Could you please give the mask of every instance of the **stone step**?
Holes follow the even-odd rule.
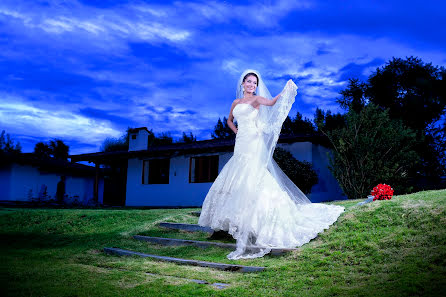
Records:
[[[162,222],[158,224],[161,227],[178,230],[188,231],[191,232],[195,232],[199,231],[208,233],[212,234],[214,232],[211,228],[207,227],[203,227],[196,224],[190,224],[176,223],[172,223]]]
[[[170,262],[178,264],[197,266],[204,267],[208,267],[221,270],[235,272],[249,273],[250,272],[258,272],[262,271],[266,269],[265,267],[251,266],[237,265],[221,263],[185,259],[163,256],[142,253],[118,248],[113,248],[105,247],[104,250],[105,253],[110,254],[124,256],[136,256],[145,257],[161,261]]]
[[[236,249],[236,244],[230,243],[224,243],[203,241],[191,240],[179,239],[156,237],[152,237],[146,236],[136,235],[132,237],[137,240],[144,241],[157,244],[168,246],[179,246],[190,245],[205,248],[213,246],[213,247],[217,247],[234,250]],[[298,250],[294,248],[273,248],[270,253],[272,255],[279,255],[296,250]],[[252,249],[258,249],[257,247]]]

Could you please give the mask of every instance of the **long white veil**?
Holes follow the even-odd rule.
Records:
[[[273,154],[278,140],[283,123],[288,115],[297,94],[297,86],[290,78],[281,93],[281,96],[273,106],[260,105],[259,115],[256,123],[264,141],[264,145],[260,150],[260,162],[267,164],[267,168],[280,186],[282,190],[286,191],[292,200],[297,204],[307,204],[312,202],[306,196],[288,177],[280,168],[273,158]],[[260,74],[256,70],[248,69],[241,74],[237,85],[236,98],[244,98],[243,89],[242,85],[244,76],[249,73],[254,73],[259,77],[258,86],[256,91],[256,95],[261,96],[270,100],[273,98],[267,88],[265,83]]]

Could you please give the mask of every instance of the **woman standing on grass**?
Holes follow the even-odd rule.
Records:
[[[283,172],[272,158],[282,125],[291,108],[297,93],[297,88],[293,81],[289,80],[281,93],[272,99],[259,73],[254,70],[246,70],[242,74],[237,85],[237,99],[232,104],[228,119],[228,125],[236,134],[234,154],[225,165],[211,187],[204,201],[198,225],[211,227],[214,231],[225,230],[236,239],[237,248],[226,257],[230,259],[251,258],[261,257],[270,252],[272,248],[292,248],[303,245],[333,224],[344,210],[341,206],[313,204]],[[238,127],[233,123],[237,119]]]

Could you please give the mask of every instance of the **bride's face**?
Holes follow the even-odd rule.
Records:
[[[247,77],[246,77],[245,81],[242,84],[244,88],[245,92],[252,93],[256,91],[257,85],[257,79],[255,76],[251,75]]]

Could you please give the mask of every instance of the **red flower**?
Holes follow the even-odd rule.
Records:
[[[370,194],[374,196],[373,200],[389,200],[392,198],[394,191],[389,185],[383,184],[377,184],[379,185],[375,186],[371,192],[372,193]]]

